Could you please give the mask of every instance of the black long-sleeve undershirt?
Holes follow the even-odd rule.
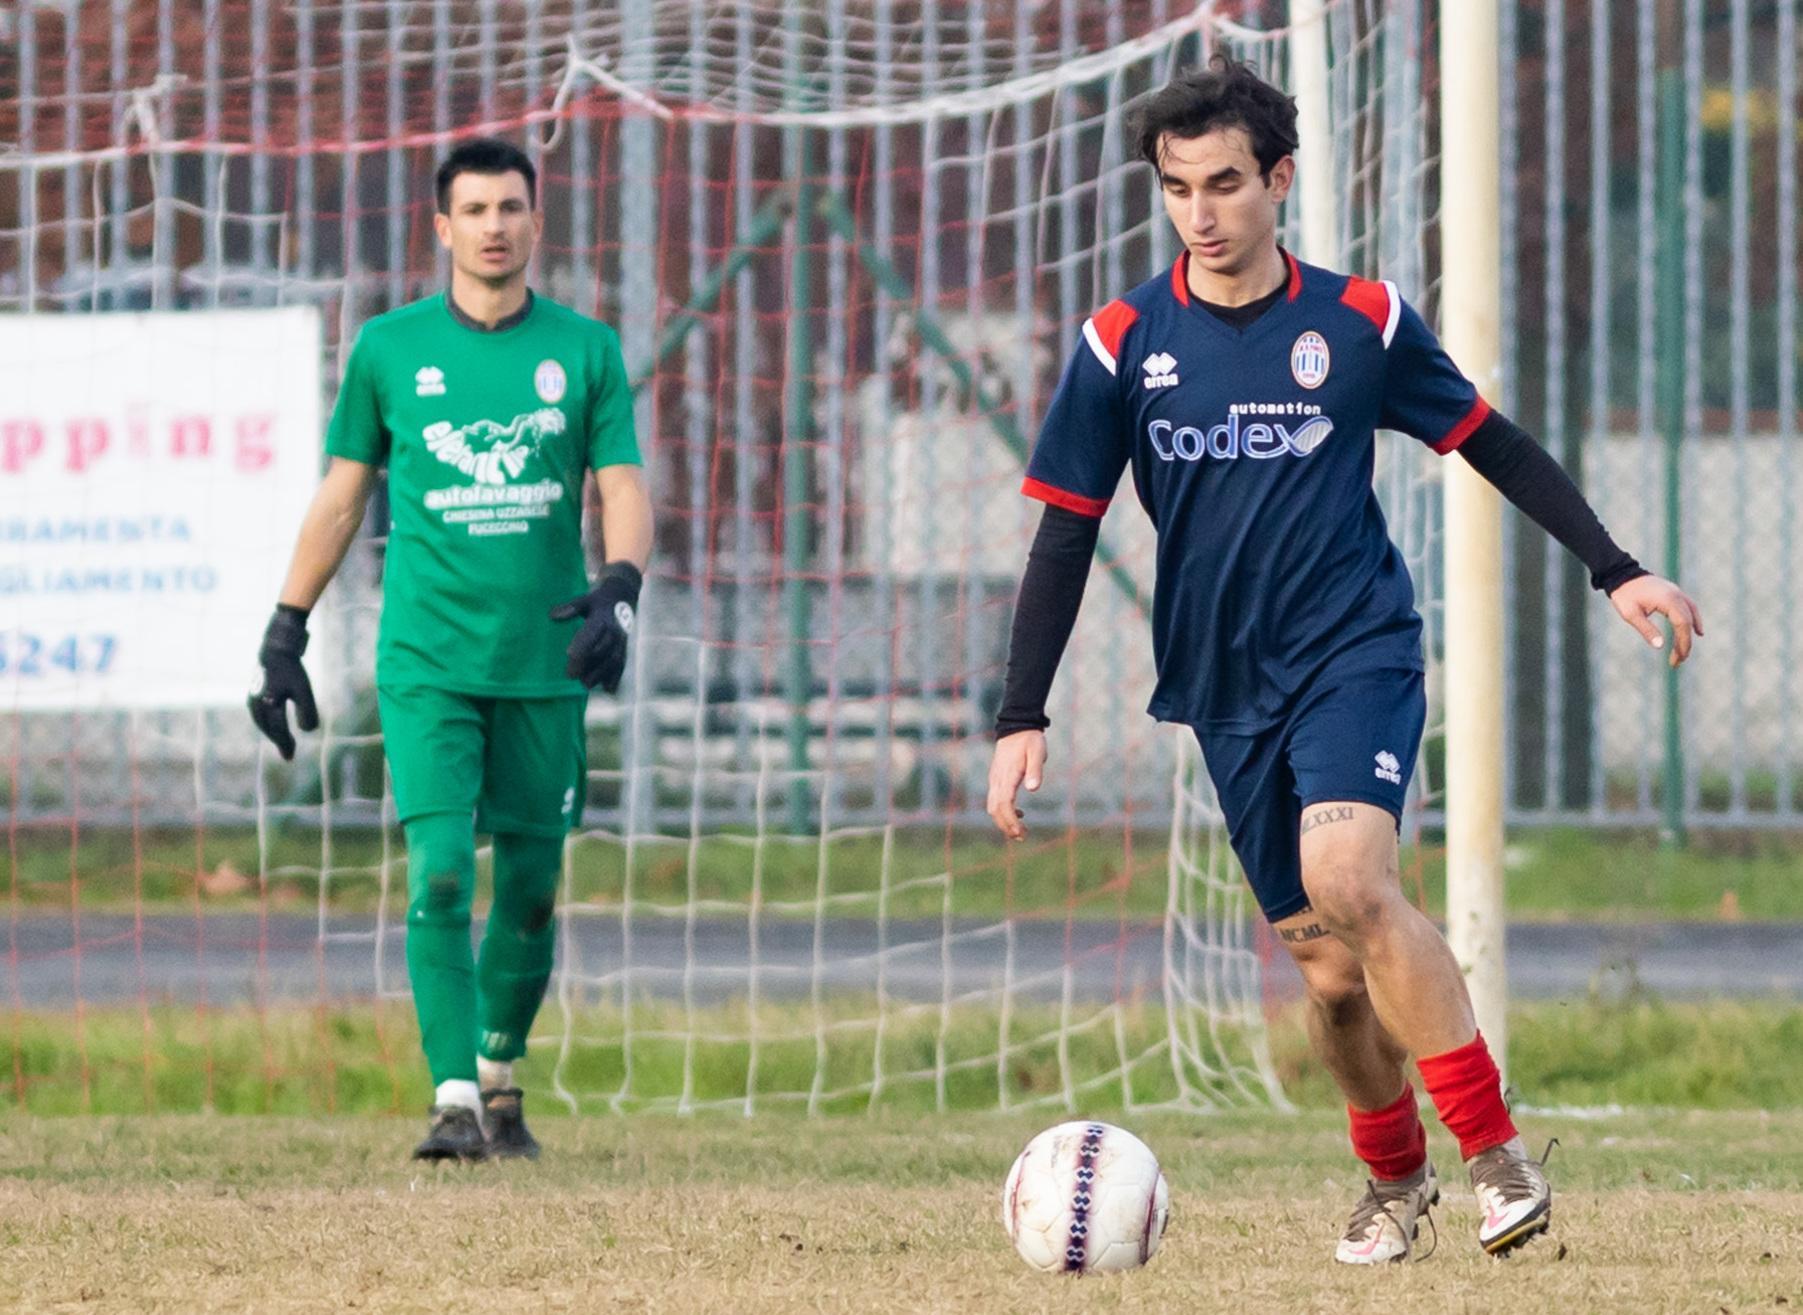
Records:
[[[1074,626],[1099,537],[1100,519],[1049,504],[1045,508],[1027,561],[1013,617],[1003,698],[995,727],[998,737],[1029,729],[1044,729],[1050,724],[1044,710],[1053,679]]]
[[[1460,455],[1507,499],[1568,550],[1589,570],[1593,587],[1607,594],[1628,581],[1650,573],[1613,541],[1571,478],[1545,448],[1501,413],[1493,410],[1457,451]]]
[[[1099,536],[1100,520],[1049,504],[1043,513],[1024,572],[1012,624],[1003,701],[995,723],[998,737],[1050,725],[1044,709],[1055,673],[1072,633]],[[1648,572],[1613,541],[1578,488],[1548,451],[1500,412],[1492,411],[1458,449],[1461,456],[1508,500],[1576,556],[1589,571],[1593,586],[1606,594]]]

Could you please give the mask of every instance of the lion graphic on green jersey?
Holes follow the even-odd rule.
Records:
[[[438,421],[426,427],[422,433],[429,451],[479,484],[503,485],[517,478],[543,439],[563,433],[568,420],[560,409],[546,407],[516,416],[505,425],[482,418],[457,428],[447,421]]]

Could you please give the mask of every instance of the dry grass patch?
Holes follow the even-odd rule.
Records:
[[[1147,1270],[1121,1279],[1061,1280],[1028,1273],[1011,1254],[996,1218],[996,1192],[1012,1154],[1049,1115],[892,1120],[544,1120],[544,1163],[422,1170],[404,1161],[415,1119],[0,1119],[0,1306],[33,1311],[487,1311],[838,1312],[1145,1310],[1302,1311],[1775,1311],[1803,1305],[1803,1117],[1651,1115],[1562,1127],[1535,1118],[1533,1132],[1559,1132],[1555,1236],[1500,1264],[1477,1254],[1470,1197],[1448,1192],[1438,1253],[1425,1263],[1376,1273],[1343,1270],[1328,1261],[1335,1230],[1362,1183],[1332,1116],[1126,1119],[1164,1155],[1175,1207],[1164,1250]]]

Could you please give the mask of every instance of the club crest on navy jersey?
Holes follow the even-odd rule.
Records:
[[[1306,389],[1317,389],[1327,378],[1330,365],[1330,354],[1327,342],[1321,334],[1313,330],[1307,330],[1296,339],[1291,351],[1290,362],[1292,374],[1297,384]]]

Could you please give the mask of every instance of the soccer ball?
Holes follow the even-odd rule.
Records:
[[[1014,1163],[1002,1191],[1001,1219],[1015,1248],[1028,1265],[1040,1271],[1093,1272],[1121,1271],[1141,1266],[1157,1251],[1168,1216],[1168,1188],[1155,1155],[1140,1139],[1117,1127],[1094,1121],[1076,1121],[1053,1126],[1032,1139]]]

